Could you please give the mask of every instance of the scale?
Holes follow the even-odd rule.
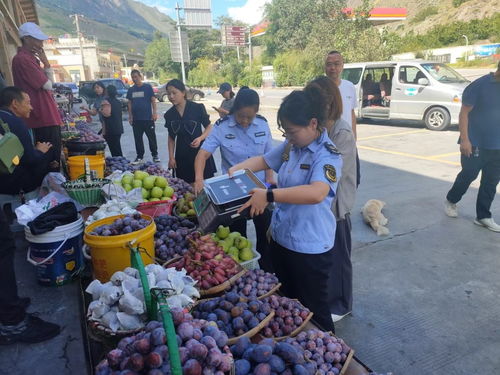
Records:
[[[194,208],[198,218],[198,223],[201,230],[206,233],[212,232],[220,225],[229,225],[236,219],[241,217],[249,219],[249,207],[240,213],[236,212],[250,197],[249,193],[252,189],[257,188],[267,189],[265,184],[261,181],[248,169],[236,171],[231,179],[227,174],[211,178],[204,181],[205,186],[203,190],[197,197],[194,202]]]

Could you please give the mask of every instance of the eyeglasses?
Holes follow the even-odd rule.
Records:
[[[343,66],[343,63],[341,62],[338,62],[334,63],[326,63],[326,66],[329,67],[339,67]]]

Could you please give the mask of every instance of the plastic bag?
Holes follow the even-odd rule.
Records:
[[[92,299],[95,300],[96,300],[100,297],[102,290],[103,285],[99,280],[95,279],[88,285],[85,291],[87,293],[92,295]]]
[[[25,204],[15,209],[15,213],[17,218],[18,223],[22,225],[27,225],[27,223],[32,221],[41,214],[54,207],[62,203],[67,202],[73,202],[79,212],[84,208],[80,204],[69,197],[69,196],[53,191],[39,199],[40,200],[34,199],[29,201]]]
[[[88,310],[88,314],[91,315],[91,319],[96,320],[98,320],[103,316],[110,311],[110,306],[99,300],[95,300],[97,301],[92,301],[89,305]]]
[[[127,201],[134,209],[138,204],[143,202],[142,192],[142,188],[137,188],[133,189],[128,192],[120,185],[114,182],[120,181],[124,175],[129,175],[134,176],[130,171],[123,172],[119,171],[115,171],[111,174],[107,178],[111,180],[112,182],[103,186],[102,190],[104,193],[107,200],[115,199],[118,200]]]
[[[144,323],[135,315],[131,315],[126,313],[120,312],[119,311],[116,315],[118,320],[120,324],[120,328],[123,330],[134,330],[140,328],[144,326]]]
[[[117,313],[113,311],[110,311],[104,315],[101,319],[101,321],[105,326],[109,328],[113,331],[115,332],[119,329],[120,325],[120,324],[117,317]]]
[[[119,300],[123,293],[121,288],[117,286],[115,286],[110,283],[105,283],[107,284],[104,284],[101,290],[101,294],[99,298],[99,300],[109,305],[113,305],[115,303]]]
[[[41,184],[39,192],[39,199],[45,196],[51,192],[57,192],[63,195],[67,195],[67,191],[60,185],[68,180],[60,173],[56,172],[49,172],[44,178]]]
[[[119,304],[120,310],[129,314],[136,315],[144,313],[145,309],[144,307],[144,303],[140,300],[132,295],[128,290],[124,290],[123,296],[119,300]]]

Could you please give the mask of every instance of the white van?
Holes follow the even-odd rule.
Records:
[[[358,118],[389,119],[423,120],[427,128],[431,130],[444,130],[451,124],[458,124],[458,118],[463,90],[470,82],[453,69],[442,63],[420,60],[372,62],[344,64],[342,78],[350,81],[355,85],[359,103],[357,111]]]

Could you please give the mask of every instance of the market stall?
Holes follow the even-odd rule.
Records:
[[[235,184],[220,176],[207,182],[204,194],[195,197],[189,184],[172,176],[168,171],[153,163],[135,166],[123,157],[105,158],[98,148],[99,136],[79,121],[65,134],[65,144],[80,141],[89,145],[89,154],[68,156],[66,163],[68,181],[60,183],[61,193],[66,192],[68,205],[73,202],[80,212],[71,226],[72,252],[66,251],[67,236],[52,238],[45,252],[40,251],[33,263],[49,284],[56,286],[78,277],[82,291],[82,314],[88,339],[89,361],[96,374],[150,374],[221,375],[225,374],[344,375],[369,374],[371,370],[356,358],[354,349],[342,339],[316,325],[313,313],[299,301],[288,298],[280,293],[280,282],[276,276],[259,269],[258,262],[260,255],[251,240],[229,230],[228,225],[235,216],[235,211],[248,197],[248,191],[261,183],[249,172],[244,172]],[[61,249],[68,259],[53,255]],[[45,262],[44,257],[51,258],[54,262]]]

